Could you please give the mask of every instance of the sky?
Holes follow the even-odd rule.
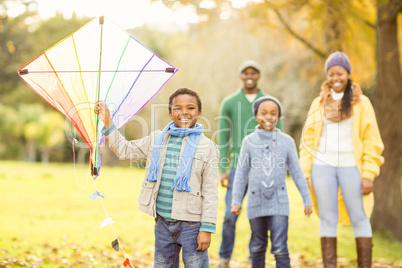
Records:
[[[151,25],[161,30],[168,30],[186,29],[189,23],[196,23],[200,20],[193,7],[189,6],[182,7],[175,11],[164,6],[160,1],[151,3],[151,0],[35,0],[37,4],[36,8],[41,18],[46,19],[54,16],[56,12],[63,13],[66,19],[69,19],[74,12],[80,17],[87,17],[92,18],[100,16],[106,16],[115,23],[126,29],[134,28],[146,24]],[[17,16],[24,11],[24,7],[17,1],[6,1],[8,9],[7,12],[9,16]],[[231,4],[233,8],[242,8],[249,2],[258,2],[258,0],[231,0]],[[214,0],[202,0],[200,6],[207,8],[211,8],[215,6]]]
[[[196,14],[192,11],[191,7],[185,7],[177,11],[173,11],[165,6],[160,2],[151,3],[150,0],[36,0],[38,5],[37,10],[40,16],[44,19],[52,17],[58,12],[63,13],[66,18],[69,19],[74,11],[80,17],[84,16],[89,18],[101,16],[105,16],[125,29],[134,28],[142,25],[146,23],[159,27],[185,27],[190,23],[195,23],[198,19]],[[10,15],[18,15],[20,9],[16,6],[9,10]]]

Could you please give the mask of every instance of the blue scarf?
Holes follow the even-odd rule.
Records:
[[[175,189],[180,192],[184,191],[191,192],[190,182],[191,168],[194,155],[199,142],[201,133],[203,133],[204,129],[202,125],[197,124],[192,128],[177,128],[174,123],[175,122],[170,122],[157,137],[154,144],[151,164],[150,165],[150,170],[148,176],[146,180],[152,182],[158,181],[157,180],[159,172],[160,150],[163,141],[166,133],[170,129],[170,135],[174,136],[183,137],[189,135],[189,138],[185,146],[175,178],[173,184],[171,188],[172,192]]]

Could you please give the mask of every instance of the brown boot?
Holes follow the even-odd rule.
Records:
[[[321,237],[321,246],[324,268],[336,268],[337,266],[337,238],[335,237]]]
[[[357,237],[356,240],[357,254],[357,258],[358,268],[371,268],[372,262],[372,246],[373,246],[371,237]]]

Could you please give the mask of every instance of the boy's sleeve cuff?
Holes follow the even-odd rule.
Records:
[[[202,231],[212,233],[216,233],[216,225],[212,223],[204,222],[201,223],[200,231]]]
[[[109,125],[109,127],[105,129],[105,127],[102,128],[101,133],[106,136],[110,135],[116,128],[113,122]]]

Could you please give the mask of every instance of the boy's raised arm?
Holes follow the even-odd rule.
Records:
[[[108,108],[106,104],[100,101],[96,102],[95,111],[99,118],[104,123],[105,129],[101,131],[105,136],[109,144],[110,149],[121,159],[129,159],[133,161],[139,161],[146,160],[151,144],[151,137],[149,136],[143,138],[138,140],[128,141],[116,130],[114,125]]]

